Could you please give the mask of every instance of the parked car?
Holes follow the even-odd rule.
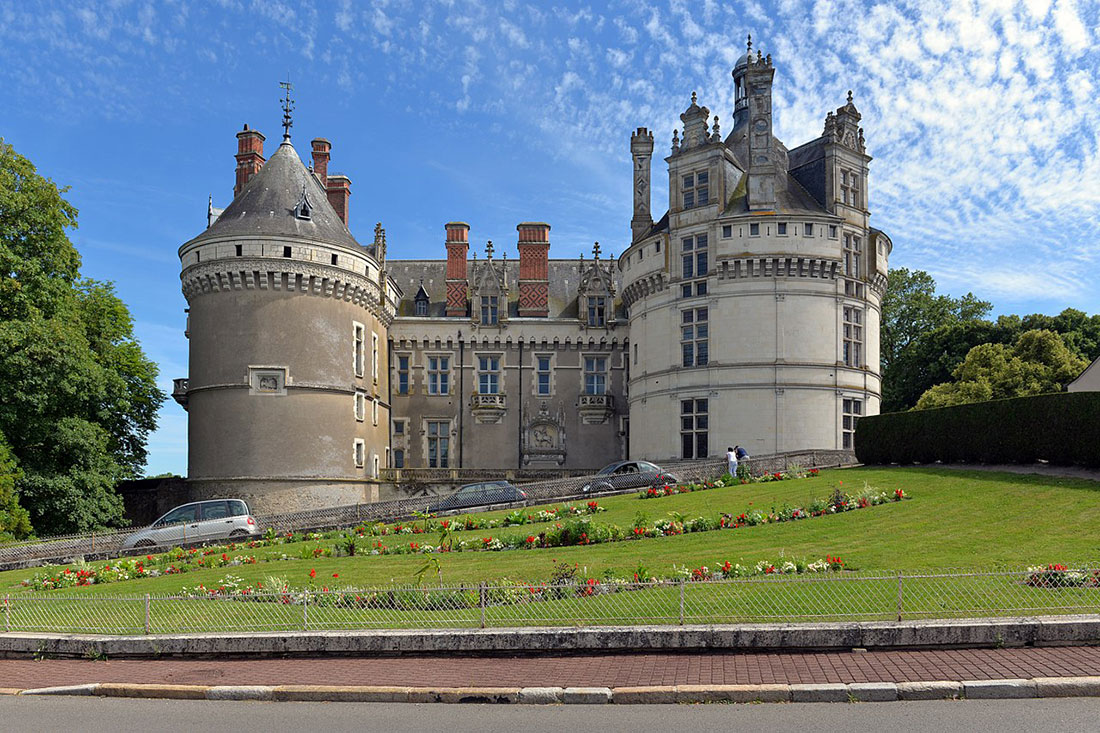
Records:
[[[678,479],[674,476],[655,464],[644,461],[621,461],[607,465],[597,473],[595,478],[584,484],[581,490],[585,493],[596,493],[631,488],[660,486],[677,483]]]
[[[485,505],[521,502],[526,502],[527,494],[507,481],[493,481],[464,485],[451,494],[429,506],[427,511],[431,513]]]
[[[228,539],[252,539],[260,534],[260,529],[246,502],[240,499],[219,499],[194,502],[176,507],[158,519],[151,525],[130,535],[123,543],[123,549],[160,546],[169,546],[186,543],[202,543]]]

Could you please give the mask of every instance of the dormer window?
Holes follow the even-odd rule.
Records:
[[[602,296],[590,296],[588,299],[588,325],[595,327],[605,327],[607,318],[606,311],[606,298]]]
[[[481,323],[484,325],[498,325],[498,296],[481,296]]]
[[[295,218],[308,221],[311,220],[313,208],[303,187],[299,200],[293,210]]]
[[[682,185],[683,207],[685,209],[706,205],[709,201],[709,171],[699,171],[682,176]]]
[[[425,300],[417,300],[415,303],[415,315],[423,317],[428,315],[428,302]]]

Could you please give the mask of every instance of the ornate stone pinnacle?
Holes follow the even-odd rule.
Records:
[[[752,33],[748,34],[747,47],[747,53],[751,54],[752,46],[752,39],[751,34]]]
[[[691,95],[691,101],[692,105],[696,105],[697,99],[697,95],[695,91],[693,91]]]
[[[852,90],[848,90],[847,95],[847,101],[848,105],[853,103],[853,94]]]

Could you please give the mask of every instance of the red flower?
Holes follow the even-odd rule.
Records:
[[[311,578],[315,578],[316,576],[316,571],[315,569],[311,569],[309,573],[309,575]]]
[[[339,574],[337,573],[333,573],[332,576],[334,578],[339,578]]]

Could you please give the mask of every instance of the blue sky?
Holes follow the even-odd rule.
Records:
[[[140,341],[161,367],[162,385],[188,372],[176,248],[203,228],[208,194],[222,207],[231,199],[237,132],[245,122],[267,134],[269,152],[279,141],[278,81],[289,75],[296,88],[294,140],[303,158],[316,135],[333,141],[331,170],[352,178],[351,229],[368,242],[376,220],[385,223],[391,258],[443,257],[443,223],[456,218],[470,222],[476,251],[490,238],[514,255],[516,222],[541,219],[552,223],[552,256],[572,258],[599,240],[605,253],[623,251],[631,217],[629,134],[637,125],[654,129],[659,151],[666,148],[693,89],[728,128],[732,110],[731,70],[749,32],[775,63],[775,133],[791,147],[819,135],[825,113],[841,105],[852,88],[873,157],[870,197],[874,225],[889,232],[895,244],[892,265],[926,269],[949,294],[973,291],[1004,313],[1057,312],[1067,307],[1100,312],[1100,89],[1100,3],[1067,1],[874,3],[849,1],[532,3],[443,1],[317,2],[222,0],[216,2],[45,2],[0,0],[0,134],[68,192],[81,215],[73,236],[88,276],[113,280],[135,316]],[[186,414],[169,400],[150,444],[149,473],[186,470]],[[660,217],[668,191],[655,170],[654,215]]]

